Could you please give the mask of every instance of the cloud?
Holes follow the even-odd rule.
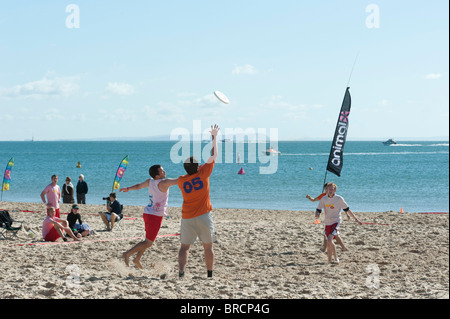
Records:
[[[106,91],[108,91],[108,92],[123,96],[131,95],[135,93],[135,90],[133,86],[129,84],[126,83],[110,82],[107,84]]]
[[[178,103],[181,107],[206,108],[209,107],[216,105],[220,103],[218,99],[216,98],[214,94],[208,94],[201,97],[197,97],[190,99],[179,100]]]
[[[425,77],[426,79],[433,80],[438,79],[442,77],[442,75],[438,73],[429,73],[431,74],[427,74]]]
[[[382,106],[387,106],[391,105],[390,101],[386,99],[382,99],[379,104]]]
[[[44,113],[44,118],[49,121],[58,121],[65,120],[65,118],[64,116],[60,114],[60,110],[55,108],[50,108],[52,109],[47,109]]]
[[[243,75],[241,74],[248,75],[252,75],[257,73],[257,71],[254,67],[254,66],[247,64],[243,65],[245,66],[237,66],[233,69],[232,74],[239,75]]]
[[[259,112],[276,112],[271,116],[277,116],[283,120],[299,120],[307,118],[307,114],[308,106],[305,104],[295,104],[288,102],[286,102],[283,96],[272,96],[264,103],[259,105]]]
[[[78,84],[79,78],[78,76],[66,77],[56,77],[48,75],[39,80],[17,85],[11,88],[0,88],[0,97],[13,99],[16,98],[28,98],[41,99],[49,97],[55,97],[68,96],[74,93],[78,90],[79,86]]]

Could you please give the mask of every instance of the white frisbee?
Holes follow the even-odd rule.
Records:
[[[229,100],[226,95],[219,91],[214,91],[214,95],[222,102],[226,104],[229,104]]]

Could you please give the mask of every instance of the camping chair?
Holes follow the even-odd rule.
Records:
[[[115,226],[122,230],[122,226],[124,218],[123,213],[123,205],[121,205],[121,211],[122,217],[119,221],[115,223]]]
[[[8,211],[6,210],[2,210],[4,211],[0,211],[0,238],[9,239],[13,237],[17,237],[17,232],[22,229],[22,225],[23,221],[16,221],[11,218]],[[20,224],[20,226],[18,226],[12,227],[13,223]]]

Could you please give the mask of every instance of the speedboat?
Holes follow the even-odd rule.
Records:
[[[397,143],[396,141],[392,139],[388,139],[387,141],[382,142],[383,144],[387,146],[395,144],[397,144]]]
[[[266,155],[279,154],[280,154],[282,153],[278,151],[273,149],[271,146],[270,148],[269,148],[265,151]]]

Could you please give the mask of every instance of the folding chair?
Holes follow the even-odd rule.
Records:
[[[9,239],[14,238],[12,237],[17,237],[17,232],[22,229],[22,225],[23,221],[16,221],[11,218],[8,211],[6,210],[2,210],[4,211],[0,211],[0,238]],[[20,224],[20,226],[13,226],[13,223]]]
[[[115,226],[122,230],[122,226],[124,218],[123,213],[123,205],[121,205],[121,211],[122,217],[119,221],[115,223]]]

